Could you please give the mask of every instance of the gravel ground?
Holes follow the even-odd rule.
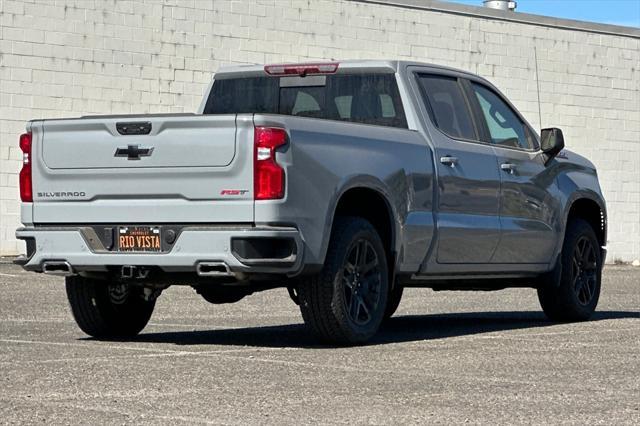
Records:
[[[68,308],[62,278],[27,273],[7,263],[0,265],[0,423],[213,423],[218,424],[293,423],[359,423],[364,424],[433,423],[640,424],[640,268],[610,266],[604,272],[604,288],[597,314],[591,322],[556,325],[543,319],[534,290],[516,289],[486,293],[407,290],[398,312],[369,346],[350,348],[319,347],[303,326],[298,309],[281,289],[253,295],[234,305],[210,305],[189,288],[170,287],[160,298],[150,323],[137,340],[126,342],[104,342],[88,339],[76,327]]]

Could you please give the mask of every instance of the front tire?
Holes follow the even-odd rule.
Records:
[[[581,321],[589,319],[595,310],[598,303],[601,285],[602,257],[600,247],[593,228],[585,221],[581,219],[574,219],[568,224],[560,260],[555,273],[549,274],[553,279],[538,288],[538,297],[544,312],[549,319],[562,322]]]
[[[66,277],[66,291],[74,319],[82,331],[93,337],[100,338],[129,338],[138,334],[147,325],[155,306],[155,300],[146,301],[143,297],[141,287],[137,287],[105,281],[90,279],[78,276]]]
[[[388,271],[385,252],[381,239],[373,226],[367,220],[357,217],[341,217],[336,219],[330,241],[324,267],[320,273],[303,281],[298,287],[301,313],[306,324],[325,342],[342,345],[363,343],[370,339],[377,332],[384,317],[389,290]]]

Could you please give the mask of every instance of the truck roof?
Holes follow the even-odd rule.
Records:
[[[418,66],[424,66],[457,72],[477,77],[478,76],[470,72],[460,69],[436,64],[414,61],[385,60],[365,59],[360,59],[356,60],[317,61],[310,61],[298,63],[281,63],[287,65],[322,64],[339,63],[338,72],[342,72],[355,69],[373,71],[392,70],[395,72],[404,67],[413,65]],[[224,65],[219,68],[215,75],[228,74],[241,75],[246,76],[264,73],[264,68],[266,64],[257,64],[237,65]]]

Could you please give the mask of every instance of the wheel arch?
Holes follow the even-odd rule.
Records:
[[[361,217],[369,221],[379,233],[386,251],[390,275],[392,279],[394,272],[394,268],[397,260],[399,231],[396,209],[388,193],[381,182],[375,181],[358,179],[344,185],[335,198],[331,212],[326,241],[323,245],[323,257],[325,256],[329,238],[337,216],[354,216]]]
[[[591,225],[595,233],[602,251],[603,263],[606,254],[607,236],[607,214],[604,200],[598,196],[589,192],[575,192],[566,205],[562,233],[562,237],[559,243],[558,255],[560,254],[566,233],[567,227],[571,220],[578,218],[582,219]]]
[[[606,212],[601,205],[591,198],[586,198],[584,197],[575,199],[571,204],[568,210],[565,223],[568,224],[573,218],[580,218],[586,221],[591,225],[595,232],[599,243],[602,247],[606,246],[607,230],[607,221]],[[566,224],[565,226],[565,233],[566,231]]]

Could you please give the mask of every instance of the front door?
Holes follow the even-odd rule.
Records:
[[[492,259],[492,263],[549,263],[556,241],[555,234],[550,224],[553,223],[553,214],[559,208],[554,205],[556,199],[549,194],[555,182],[554,176],[547,172],[542,155],[531,130],[512,108],[495,92],[488,87],[474,82],[470,87],[486,124],[486,133],[494,145],[501,177],[500,210],[501,234],[500,242]]]
[[[470,111],[469,102],[457,77],[434,74],[418,74],[417,79],[428,115],[430,134],[435,150],[438,186],[437,193],[437,242],[436,262],[443,264],[488,264],[498,244],[500,231],[499,216],[499,201],[500,179],[495,153],[492,145],[479,143],[479,132]]]

